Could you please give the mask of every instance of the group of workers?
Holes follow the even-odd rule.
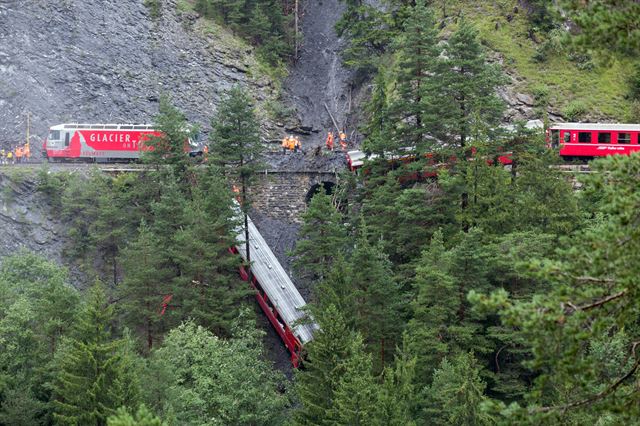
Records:
[[[287,135],[282,141],[281,145],[283,150],[283,154],[286,154],[287,151],[297,152],[302,150],[301,143],[298,137],[295,137],[291,135]],[[343,130],[338,133],[338,141],[342,150],[346,151],[348,146],[347,136],[346,132]],[[334,145],[335,137],[333,131],[329,131],[327,135],[326,142],[326,146],[327,150],[332,151],[334,150]]]
[[[344,130],[343,130],[338,133],[339,143],[342,149],[342,150],[346,151],[348,145],[347,140],[347,136]],[[334,147],[334,139],[335,139],[334,135],[332,131],[329,131],[327,137],[326,142],[326,146],[329,151],[333,151]]]
[[[283,154],[286,154],[287,150],[292,151],[295,153],[302,150],[301,144],[299,138],[291,135],[289,135],[284,138],[281,145],[283,150]]]
[[[28,143],[26,144],[17,146],[10,150],[0,149],[0,164],[13,164],[25,162],[28,162],[30,158],[30,148]]]

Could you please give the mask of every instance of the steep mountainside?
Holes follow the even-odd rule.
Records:
[[[5,146],[24,140],[27,112],[31,112],[32,134],[42,138],[49,125],[65,122],[150,122],[157,110],[159,96],[166,92],[191,121],[201,124],[205,131],[223,90],[237,83],[247,85],[260,102],[272,94],[269,79],[260,76],[251,47],[233,37],[225,30],[192,14],[179,14],[175,0],[165,0],[161,16],[153,19],[143,1],[105,0],[99,2],[78,0],[38,1],[5,0],[0,3],[0,144]]]

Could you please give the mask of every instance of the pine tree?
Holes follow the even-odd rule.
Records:
[[[375,370],[380,372],[389,361],[393,359],[393,353],[402,329],[402,320],[401,303],[403,295],[392,271],[390,262],[384,253],[381,245],[371,245],[366,237],[367,229],[363,225],[350,261],[352,265],[352,274],[351,278],[355,302],[355,311],[351,311],[356,317],[356,328],[364,335],[368,348],[374,355]]]
[[[122,407],[118,409],[117,414],[109,417],[107,421],[107,426],[166,426],[167,424],[158,417],[153,414],[143,403],[138,408],[134,415],[130,414],[127,410]]]
[[[432,238],[429,248],[423,252],[416,271],[415,284],[416,297],[411,304],[413,315],[407,326],[407,334],[405,338],[407,349],[416,359],[416,381],[421,387],[429,383],[433,371],[439,363],[451,350],[450,346],[451,342],[449,327],[456,323],[456,312],[458,308],[459,299],[456,293],[456,282],[451,273],[452,260],[451,255],[445,248],[441,231],[437,231]]]
[[[314,336],[314,340],[307,345],[307,358],[304,363],[304,369],[296,370],[296,392],[300,401],[300,407],[294,414],[294,423],[298,425],[322,425],[327,423],[326,419],[333,405],[334,394],[345,371],[345,362],[351,354],[353,342],[357,335],[347,327],[344,319],[335,306],[328,306],[327,308],[314,312],[314,316],[320,327]]]
[[[376,401],[379,390],[372,374],[372,363],[371,356],[366,353],[361,336],[357,335],[351,343],[350,355],[344,362],[344,371],[335,389],[331,408],[328,413],[329,424],[340,425],[369,425],[373,422],[376,409]]]
[[[331,196],[321,190],[313,196],[306,212],[302,213],[303,224],[299,232],[300,237],[294,253],[298,257],[293,265],[302,270],[310,272],[314,278],[321,278],[327,275],[335,256],[345,250],[347,246],[347,234],[342,222],[341,214],[337,211],[333,205]]]
[[[390,107],[391,119],[397,125],[390,136],[387,151],[406,154],[405,147],[420,152],[433,152],[433,142],[426,137],[430,129],[425,126],[425,117],[431,121],[435,114],[430,110],[431,105],[426,101],[434,97],[433,74],[436,69],[440,51],[432,12],[425,4],[425,0],[417,0],[404,25],[404,30],[397,40],[396,50],[398,54],[397,74],[397,85],[394,100]]]
[[[244,217],[244,226],[247,263],[251,263],[248,223],[248,213],[251,207],[251,201],[249,191],[261,163],[264,147],[260,139],[259,124],[255,116],[251,99],[247,92],[239,86],[234,86],[222,101],[215,116],[211,120],[213,131],[210,136],[210,143],[212,147],[212,161],[219,166],[231,182],[239,185],[241,210]]]
[[[375,408],[375,413],[372,424],[382,426],[415,426],[414,412],[417,405],[414,381],[416,359],[408,355],[408,352],[404,347],[398,354],[393,368],[387,367],[383,373],[383,383],[380,385]]]
[[[191,318],[213,330],[219,336],[229,335],[232,320],[237,317],[242,301],[250,292],[250,287],[238,278],[239,258],[228,251],[236,243],[234,212],[232,208],[233,197],[226,184],[215,167],[210,166],[198,175],[199,185],[192,190],[192,199],[185,204],[181,228],[174,235],[174,246],[172,255],[181,273],[174,282],[174,303],[180,307],[176,313],[180,313],[182,319]]]
[[[125,406],[129,407],[137,406],[138,392],[137,372],[132,368],[132,355],[127,342],[120,340],[113,340],[111,326],[113,318],[113,307],[108,304],[104,291],[99,283],[91,288],[87,301],[76,325],[75,336],[59,349],[55,363],[57,372],[52,384],[54,420],[57,424],[68,424],[105,425],[107,417],[115,412],[118,407]]]
[[[147,351],[151,350],[157,335],[163,330],[164,317],[162,302],[165,297],[171,294],[171,281],[173,277],[173,271],[167,269],[159,241],[145,221],[141,221],[137,238],[123,250],[122,256],[125,278],[117,289],[118,297],[118,307],[122,315],[125,324],[133,330],[143,330],[143,337],[146,342]]]
[[[160,131],[162,135],[150,137],[144,144],[148,149],[143,152],[142,160],[153,165],[165,164],[170,166],[174,174],[184,188],[187,188],[190,181],[190,171],[191,166],[188,155],[184,150],[190,148],[189,141],[193,135],[194,129],[190,128],[184,114],[171,104],[170,98],[166,96],[161,96],[159,106],[159,114],[155,117],[154,122],[155,130]]]
[[[482,411],[480,404],[486,399],[484,395],[485,385],[479,375],[479,369],[472,354],[463,353],[449,361],[446,357],[441,363],[439,367],[434,373],[433,381],[428,391],[429,404],[423,418],[425,422],[437,425],[456,425],[473,426],[493,423],[490,417]]]
[[[433,81],[434,87],[428,100],[434,112],[425,121],[435,136],[450,146],[458,146],[457,158],[466,158],[469,153],[464,150],[470,145],[469,137],[480,129],[492,129],[497,127],[503,111],[503,105],[496,93],[496,88],[504,81],[497,67],[487,64],[482,47],[478,39],[478,31],[463,17],[458,28],[451,36],[446,44],[444,51],[445,60],[440,60]]]

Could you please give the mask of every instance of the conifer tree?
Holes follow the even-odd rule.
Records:
[[[199,185],[193,188],[191,200],[187,202],[183,212],[183,225],[174,235],[173,256],[180,271],[179,275],[174,282],[174,303],[180,307],[178,311],[183,319],[191,318],[213,330],[218,336],[229,335],[232,320],[236,318],[242,305],[242,299],[250,293],[248,286],[238,278],[239,258],[229,252],[228,248],[234,246],[236,240],[234,230],[237,219],[233,217],[234,213],[232,206],[233,197],[231,192],[216,168],[211,165],[198,174]]]
[[[470,142],[468,138],[479,128],[493,129],[497,126],[502,115],[503,104],[496,94],[496,89],[503,81],[500,71],[497,67],[487,64],[483,50],[478,38],[478,32],[464,17],[460,22],[459,27],[451,36],[445,45],[444,54],[446,59],[439,61],[429,102],[435,113],[430,115],[426,121],[434,136],[452,146],[458,146],[458,158],[465,158],[469,153],[465,151]]]
[[[66,424],[105,425],[107,417],[115,412],[117,408],[122,406],[131,407],[137,406],[139,387],[137,373],[133,367],[132,354],[126,341],[113,339],[111,325],[113,318],[113,307],[109,305],[101,285],[96,283],[91,289],[82,312],[78,319],[74,337],[59,349],[55,363],[56,375],[51,385],[53,390],[53,419],[58,424]]]
[[[442,233],[439,229],[432,238],[429,248],[423,252],[416,270],[415,284],[417,295],[411,304],[413,315],[407,326],[407,335],[405,339],[408,351],[416,358],[416,381],[423,386],[429,382],[433,371],[442,359],[451,352],[450,346],[451,340],[449,327],[455,325],[459,299],[456,293],[456,282],[450,271],[452,263],[451,255],[444,246]]]
[[[328,272],[336,254],[343,252],[347,247],[347,234],[340,214],[333,205],[331,196],[321,190],[313,196],[306,212],[302,213],[303,223],[299,233],[300,237],[294,253],[298,257],[294,264],[297,268],[311,273],[314,278],[323,278]]]
[[[189,140],[192,136],[193,131],[189,127],[185,115],[172,104],[168,96],[163,95],[160,99],[158,115],[154,119],[155,130],[162,132],[161,136],[153,136],[143,143],[149,149],[144,151],[143,158],[144,161],[152,164],[166,164],[170,165],[176,176],[180,179],[182,183],[187,183],[187,171],[190,167],[189,158],[184,148],[189,148]]]
[[[251,263],[248,223],[248,213],[251,207],[251,201],[249,191],[261,163],[264,147],[260,139],[259,124],[255,116],[252,100],[246,91],[239,86],[235,86],[227,94],[220,104],[217,112],[211,121],[213,131],[210,136],[211,149],[213,162],[220,167],[222,171],[232,184],[239,184],[241,210],[244,217],[245,244],[247,263]]]
[[[373,423],[376,410],[376,405],[379,385],[375,382],[372,372],[372,363],[371,356],[365,350],[361,336],[357,335],[352,341],[349,356],[344,362],[344,371],[335,389],[331,408],[327,414],[331,424],[340,425],[369,425]]]
[[[433,377],[433,381],[428,391],[429,402],[423,418],[426,423],[438,425],[456,425],[471,426],[492,424],[491,418],[481,409],[480,404],[486,399],[484,395],[485,383],[481,380],[478,367],[472,354],[462,353],[450,361],[446,358],[441,362]]]
[[[314,317],[321,328],[315,333],[314,340],[307,345],[308,355],[303,369],[296,371],[296,390],[301,406],[294,414],[294,423],[298,425],[321,425],[326,424],[326,419],[333,405],[335,392],[345,371],[345,362],[351,355],[353,348],[353,342],[358,336],[347,327],[344,319],[335,306],[329,306],[314,313]]]
[[[425,124],[432,121],[435,116],[430,104],[426,101],[434,97],[435,91],[433,74],[436,69],[440,51],[432,12],[426,5],[424,0],[417,0],[404,24],[404,30],[397,40],[396,50],[398,54],[396,94],[390,108],[392,119],[396,126],[389,140],[388,152],[400,152],[402,148],[410,148],[419,152],[433,152],[433,143],[426,137],[430,130]]]
[[[417,404],[416,392],[414,384],[416,359],[409,354],[405,347],[397,353],[396,357],[394,367],[387,367],[383,373],[383,382],[379,388],[375,409],[375,413],[372,424],[382,426],[416,426],[414,415]]]
[[[351,311],[356,317],[356,328],[364,335],[368,348],[374,356],[374,364],[379,373],[389,361],[393,359],[393,352],[402,329],[402,315],[400,306],[403,296],[392,271],[390,262],[384,253],[381,244],[373,245],[368,242],[366,226],[361,225],[361,235],[358,239],[350,261],[352,265],[352,290],[355,301],[355,311]]]
[[[144,404],[141,404],[132,416],[125,408],[118,408],[117,414],[109,417],[107,421],[107,426],[165,426],[168,424],[162,421],[159,417],[155,416]]]
[[[162,331],[164,319],[162,302],[165,297],[171,294],[171,281],[173,277],[172,271],[166,267],[166,262],[159,241],[145,221],[141,221],[137,238],[122,251],[125,279],[117,289],[118,297],[118,306],[125,324],[133,330],[143,330],[143,337],[146,343],[146,350],[150,351],[158,334]]]

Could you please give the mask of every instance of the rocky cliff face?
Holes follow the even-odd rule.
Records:
[[[178,13],[175,0],[164,0],[160,18],[153,19],[141,0],[64,0],[48,1],[0,0],[0,144],[5,146],[23,141],[25,137],[27,112],[31,113],[32,133],[35,137],[34,145],[45,136],[48,126],[65,122],[151,122],[157,111],[159,96],[164,93],[170,94],[174,103],[206,131],[223,91],[235,84],[247,85],[259,101],[274,95],[270,81],[257,73],[257,64],[250,47],[234,38],[225,30],[190,13]]]

